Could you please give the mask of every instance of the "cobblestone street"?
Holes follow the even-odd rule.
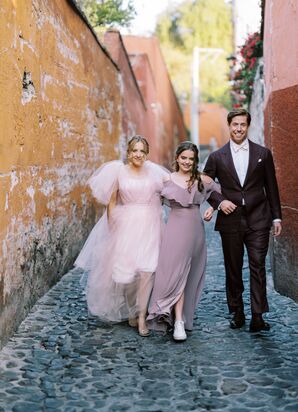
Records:
[[[104,325],[94,318],[88,319],[84,293],[79,282],[81,274],[75,270],[71,271],[41,299],[13,337],[0,353],[0,411],[28,412],[39,411],[82,411],[86,412],[103,411],[156,411],[210,411],[249,412],[298,411],[298,305],[288,298],[281,296],[273,290],[270,274],[268,270],[268,285],[270,312],[266,318],[271,323],[271,331],[253,334],[248,332],[250,313],[246,294],[246,312],[248,320],[244,329],[230,330],[225,300],[224,269],[219,235],[213,231],[213,222],[206,225],[208,249],[208,264],[205,291],[197,311],[194,330],[185,343],[175,343],[170,335],[164,336],[154,335],[148,338],[142,338],[126,324]]]

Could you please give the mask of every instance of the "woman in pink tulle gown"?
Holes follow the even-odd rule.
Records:
[[[107,206],[106,211],[93,229],[74,265],[89,271],[86,291],[88,308],[90,313],[97,316],[103,320],[118,322],[128,319],[131,326],[137,326],[140,336],[149,336],[149,331],[145,319],[149,299],[153,284],[153,274],[157,265],[160,243],[162,223],[162,210],[160,196],[164,181],[169,177],[166,170],[146,159],[149,149],[148,141],[141,136],[136,135],[129,140],[127,151],[127,165],[120,161],[109,162],[100,167],[91,177],[88,182],[96,199],[102,204]]]
[[[150,329],[165,331],[170,327],[174,327],[174,339],[183,341],[187,338],[185,329],[192,330],[194,312],[200,297],[204,283],[206,259],[206,248],[204,226],[200,212],[200,206],[214,190],[222,200],[219,188],[212,179],[198,172],[198,151],[197,146],[190,142],[183,142],[177,147],[175,162],[176,172],[172,173],[169,180],[165,184],[161,194],[164,200],[171,208],[167,224],[163,235],[152,295],[150,301],[147,320]],[[208,208],[204,215],[204,219],[208,221],[212,216],[213,208]]]

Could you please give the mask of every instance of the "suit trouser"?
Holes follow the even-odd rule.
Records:
[[[241,217],[241,227],[239,231],[234,233],[224,232],[220,232],[221,236],[226,274],[226,285],[227,301],[230,313],[234,312],[237,310],[243,310],[243,300],[242,296],[244,289],[242,277],[242,272],[244,252],[244,245],[247,250],[250,273],[250,300],[252,313],[260,313],[268,312],[269,308],[266,293],[266,278],[265,261],[269,243],[269,230],[265,229],[252,231],[248,226],[245,212]]]

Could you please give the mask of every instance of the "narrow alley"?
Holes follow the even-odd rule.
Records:
[[[267,317],[272,327],[270,332],[252,334],[248,332],[248,321],[244,330],[230,330],[225,302],[224,271],[219,235],[213,231],[214,222],[205,225],[207,231],[208,261],[206,285],[202,300],[197,310],[194,330],[185,343],[175,343],[170,335],[164,336],[153,335],[147,339],[138,336],[136,330],[125,324],[110,326],[88,318],[84,293],[80,283],[81,274],[73,269],[35,305],[32,311],[0,354],[0,362],[2,366],[0,384],[0,410],[5,412],[61,411],[65,412],[124,411],[139,412],[196,411],[263,412],[298,411],[298,306],[292,300],[280,295],[273,289],[270,270],[268,274],[268,296],[271,310]],[[246,300],[246,311],[249,318],[249,308]]]
[[[1,0],[0,5],[0,303],[0,412],[206,412],[298,412],[298,216],[297,119],[298,97],[297,55],[298,45],[298,1],[270,0]],[[160,315],[166,317],[173,312],[176,325],[175,338],[185,339],[184,323],[188,327],[184,309],[191,306],[191,321],[197,300],[186,293],[201,291],[205,260],[205,241],[197,209],[207,198],[217,214],[226,258],[226,270],[231,276],[227,288],[235,314],[231,330],[226,298],[225,271],[220,233],[214,231],[215,217],[205,225],[208,255],[205,288],[195,313],[194,328],[185,341],[177,343],[170,334],[149,333],[145,319],[152,287],[159,292],[158,278],[172,291],[173,272],[185,277],[179,282],[180,292],[169,293],[175,306]],[[127,323],[105,323],[88,313],[85,291],[86,275],[73,266],[91,233],[92,242],[82,268],[95,267],[91,274],[103,273],[91,288],[94,300],[109,315],[108,306],[116,306],[121,293],[119,316],[100,319],[138,319],[139,332]],[[185,227],[182,218],[167,237],[174,242],[161,253],[162,225],[159,199],[194,214]],[[247,256],[244,261],[245,305],[246,324],[242,310],[240,270],[242,263],[243,240],[249,246],[253,281],[250,285]],[[250,286],[252,290],[255,326],[264,331],[250,333]],[[175,270],[158,271],[158,255],[171,263]],[[261,314],[267,310],[264,262],[266,253],[268,299],[270,311],[263,316],[271,328],[263,322]],[[178,174],[177,180],[167,178],[159,166]],[[132,250],[138,264],[126,265]],[[104,289],[103,276],[114,285],[114,289]],[[214,182],[199,174],[198,169],[221,186],[214,191]],[[182,238],[191,233],[193,249]],[[268,234],[271,225],[275,231],[268,248]],[[200,273],[191,284],[192,266]],[[177,238],[185,254],[178,255]],[[183,330],[179,337],[177,324]]]

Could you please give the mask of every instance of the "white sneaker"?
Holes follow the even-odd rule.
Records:
[[[179,320],[176,320],[174,326],[174,331],[173,336],[174,340],[179,341],[183,341],[187,339],[187,336],[184,327],[184,322]]]

